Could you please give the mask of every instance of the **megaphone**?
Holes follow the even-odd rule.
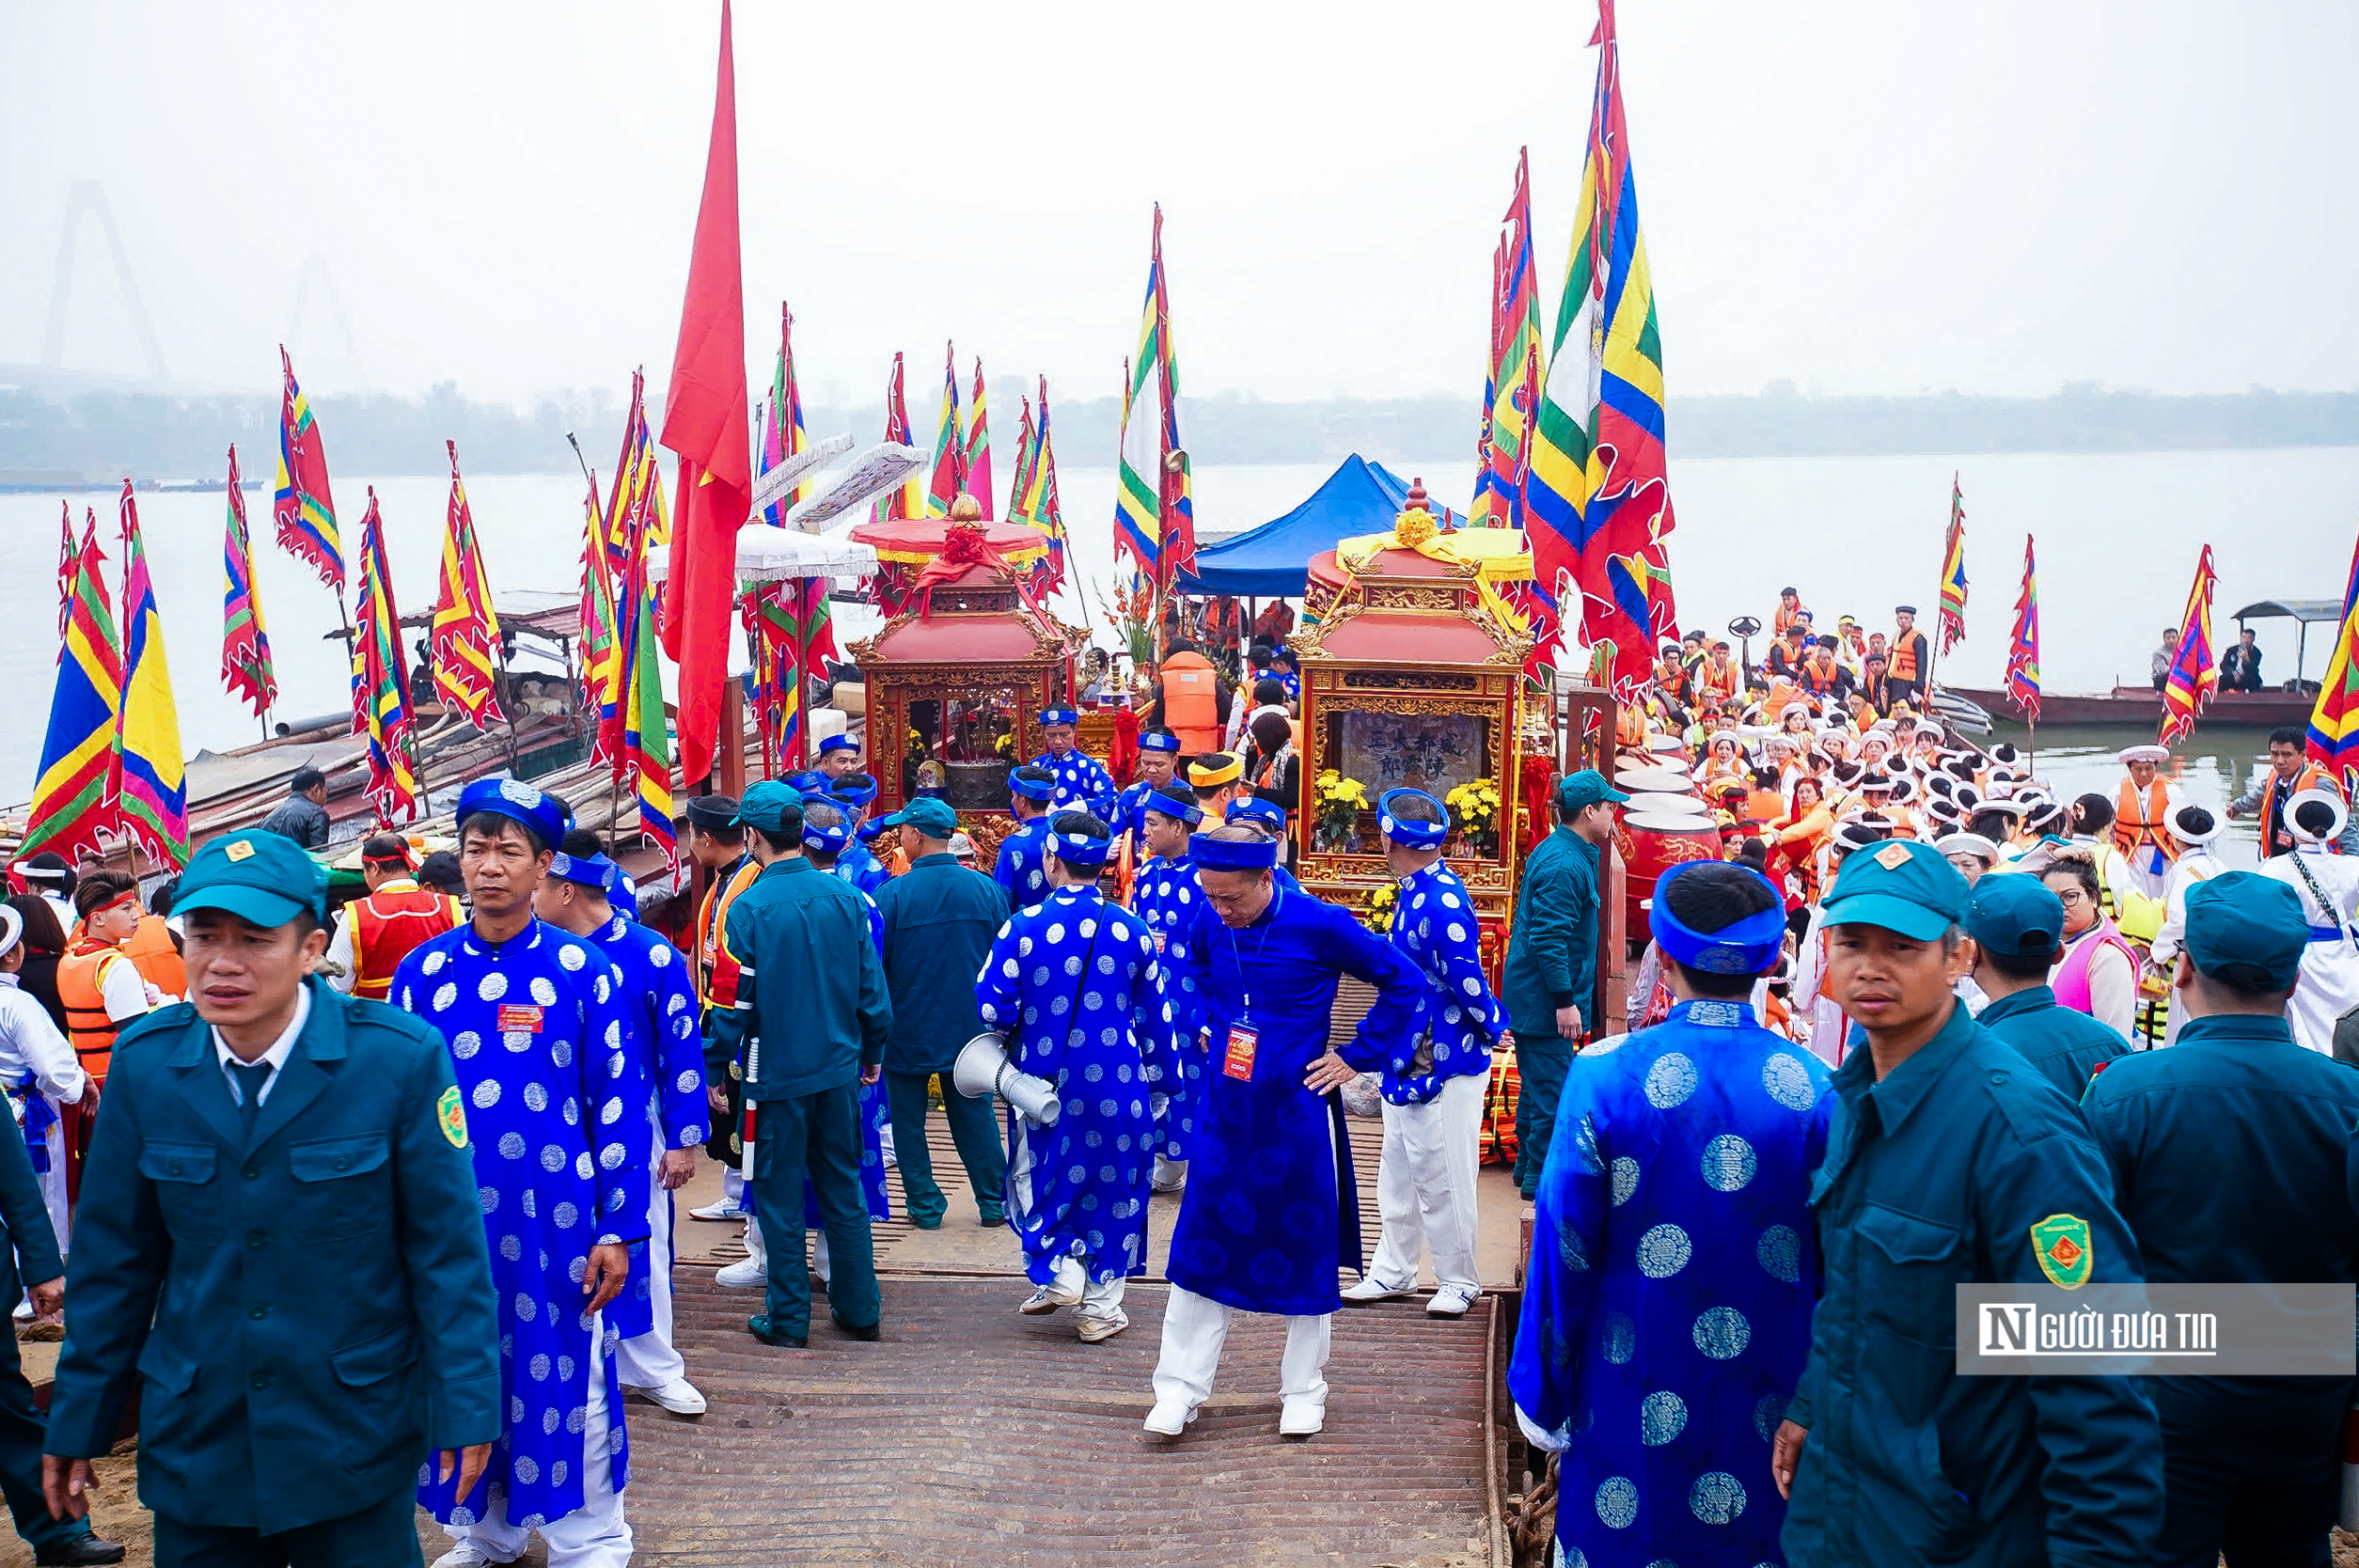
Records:
[[[1030,1124],[1041,1127],[1054,1125],[1062,1108],[1056,1086],[1041,1077],[1017,1071],[1009,1060],[1004,1044],[998,1035],[986,1031],[970,1039],[956,1057],[951,1074],[953,1086],[967,1097],[984,1097],[997,1092]]]

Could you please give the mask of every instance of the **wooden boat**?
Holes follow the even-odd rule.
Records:
[[[2162,717],[2162,697],[2149,685],[2117,685],[2107,695],[2042,694],[2039,718],[2043,724],[2154,728]],[[2306,723],[2317,699],[2315,692],[2291,692],[2275,689],[2258,692],[2219,691],[2202,712],[2198,723],[2210,727],[2266,729]],[[2023,717],[2005,690],[1944,685],[1942,690],[1978,705],[1999,722],[2021,725]]]

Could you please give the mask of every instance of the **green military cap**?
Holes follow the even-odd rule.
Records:
[[[958,828],[955,812],[945,800],[932,796],[919,796],[906,804],[901,811],[883,820],[881,825],[887,827],[910,826],[929,839],[947,839]]]
[[[2047,960],[2054,953],[2064,928],[2061,900],[2036,876],[2017,872],[1983,875],[1968,894],[1962,927],[1985,950],[2012,957]]]
[[[1627,793],[1614,790],[1594,767],[1568,775],[1558,783],[1556,793],[1560,808],[1569,810],[1601,803],[1623,803],[1631,798]]]
[[[786,832],[784,818],[791,812],[799,824],[802,804],[799,792],[781,780],[761,780],[747,789],[733,818],[735,824],[773,833]]]
[[[1824,925],[1864,924],[1882,927],[1915,941],[1933,941],[1960,920],[1966,910],[1969,890],[1964,876],[1929,844],[1896,839],[1871,851],[1859,851],[1846,857],[1821,914]]]
[[[316,920],[325,921],[326,874],[301,847],[284,836],[257,829],[213,839],[197,850],[179,883],[173,907],[176,915],[218,908],[261,928],[283,927],[307,909]]]
[[[2190,887],[2185,898],[2185,950],[2198,971],[2210,977],[2226,965],[2240,965],[2266,976],[2265,985],[2237,989],[2284,991],[2293,987],[2311,933],[2303,902],[2288,885],[2257,873],[2237,870],[2225,872]]]

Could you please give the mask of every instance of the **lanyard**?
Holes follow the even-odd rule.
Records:
[[[1231,938],[1233,961],[1238,969],[1241,1002],[1241,1017],[1250,1020],[1252,1015],[1248,973],[1242,962],[1235,928],[1227,928]],[[1262,933],[1256,950],[1256,966],[1261,962],[1270,930],[1274,928],[1282,902],[1283,887],[1276,886],[1273,892],[1273,900],[1267,911],[1268,920]]]

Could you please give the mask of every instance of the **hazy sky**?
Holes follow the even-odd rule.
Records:
[[[807,398],[869,401],[896,349],[909,353],[912,414],[930,419],[945,337],[999,375],[1045,370],[1068,396],[1111,395],[1135,333],[1153,201],[1162,201],[1184,389],[1288,398],[1479,389],[1491,252],[1519,144],[1532,147],[1540,267],[1550,304],[1561,278],[1595,64],[1583,1],[1439,7],[1378,0],[1180,0],[1170,5],[745,2],[735,8],[749,364],[765,378],[781,295],[794,301]],[[1749,392],[1781,377],[1816,393],[2045,392],[2070,379],[2174,391],[2353,387],[2359,309],[2351,261],[2359,235],[2359,8],[2347,0],[1987,4],[1624,0],[1620,13],[1631,137],[1673,393]],[[711,113],[718,1],[169,5],[158,0],[0,0],[0,363],[39,358],[70,181],[102,180],[173,376],[269,395],[307,259],[322,257],[358,353],[350,353],[317,285],[292,346],[313,394],[454,382],[476,397],[624,382],[641,360],[660,389],[673,345]],[[96,229],[83,234],[65,363],[135,373],[143,363]]]

